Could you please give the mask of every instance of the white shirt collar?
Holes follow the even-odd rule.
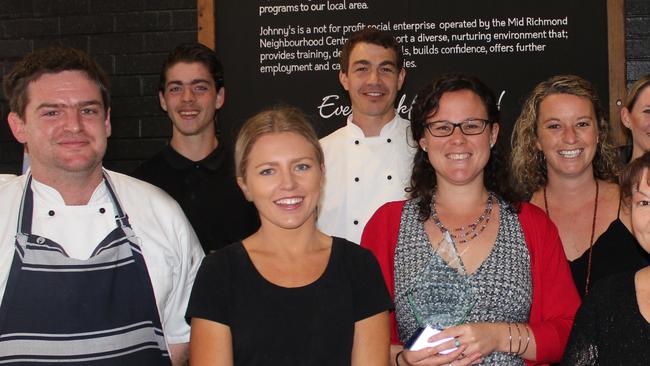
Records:
[[[31,187],[34,194],[40,200],[42,200],[43,204],[49,206],[65,206],[64,200],[60,193],[54,188],[41,182],[40,182],[33,178]],[[87,205],[104,203],[110,200],[109,194],[103,178],[102,180],[95,189]]]
[[[377,137],[392,136],[396,131],[397,124],[397,120],[401,118],[395,110],[395,115],[393,119],[383,126],[380,132],[379,136],[372,136]],[[347,124],[348,129],[352,135],[352,137],[359,138],[366,138],[361,128],[353,122],[353,114],[350,114],[347,119]]]

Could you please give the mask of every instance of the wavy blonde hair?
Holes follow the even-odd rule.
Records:
[[[558,75],[539,83],[533,90],[525,102],[520,115],[515,123],[511,140],[512,150],[510,162],[511,166],[511,172],[515,190],[522,200],[528,200],[534,192],[547,184],[547,169],[543,154],[537,147],[537,127],[540,103],[548,96],[555,94],[569,94],[586,98],[591,101],[596,115],[598,132],[598,142],[593,162],[594,176],[598,179],[615,182],[620,168],[619,160],[609,134],[609,126],[595,88],[587,81],[579,76],[571,75]]]

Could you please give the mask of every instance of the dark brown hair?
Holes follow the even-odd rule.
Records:
[[[438,110],[441,97],[446,93],[463,90],[469,90],[480,98],[487,112],[490,129],[494,123],[498,123],[500,116],[495,96],[488,86],[476,77],[459,74],[446,74],[437,79],[430,82],[420,90],[411,111],[411,128],[413,139],[417,142],[423,137],[426,130],[425,126],[427,117],[433,114]],[[428,158],[428,154],[419,148],[415,154],[411,179],[409,190],[412,198],[419,198],[419,212],[421,221],[428,219],[431,213],[431,200],[437,185],[436,173]],[[484,184],[486,188],[511,204],[514,209],[515,207],[508,181],[507,167],[501,163],[500,152],[496,143],[490,152],[490,157],[484,170]]]
[[[189,63],[201,63],[206,67],[214,80],[216,91],[224,86],[224,80],[223,67],[216,54],[213,50],[202,44],[197,42],[190,42],[181,44],[171,51],[164,62],[161,69],[159,85],[159,91],[164,92],[166,81],[166,73],[171,67],[180,62]]]
[[[27,87],[29,83],[38,79],[44,74],[54,74],[66,71],[79,71],[83,72],[98,85],[106,112],[110,106],[109,81],[106,74],[98,64],[83,51],[68,47],[57,46],[37,50],[29,54],[19,61],[4,78],[4,91],[9,101],[10,110],[23,117],[28,100]]]
[[[626,207],[630,208],[633,194],[639,187],[644,171],[650,169],[650,152],[645,152],[642,156],[634,160],[625,167],[621,172],[619,179],[621,198]]]
[[[349,58],[355,46],[359,43],[367,43],[383,47],[387,49],[391,49],[395,53],[396,61],[396,66],[398,70],[403,68],[403,56],[400,44],[396,40],[392,35],[386,32],[380,31],[372,27],[367,27],[350,35],[350,37],[342,47],[340,57],[340,66],[343,73],[347,74],[349,66]]]

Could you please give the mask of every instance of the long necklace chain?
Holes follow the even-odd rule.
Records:
[[[599,190],[599,184],[597,179],[596,182],[596,192],[595,196],[592,223],[590,238],[589,242],[588,257],[587,271],[586,276],[585,291],[585,295],[587,295],[589,291],[589,287],[590,279],[592,264],[592,251],[594,240],[596,221],[598,204]],[[550,213],[548,204],[546,187],[544,185],[543,191],[543,195],[546,214],[550,217]]]
[[[471,224],[450,230],[445,227],[439,218],[436,208],[435,199],[435,194],[433,195],[431,205],[431,218],[435,224],[442,233],[449,232],[450,236],[459,244],[468,242],[475,238],[483,232],[489,223],[493,206],[494,198],[494,194],[490,191],[484,212]]]

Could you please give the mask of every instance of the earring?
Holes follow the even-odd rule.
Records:
[[[427,152],[427,149],[425,145],[423,148],[422,146],[422,150],[425,152]]]
[[[494,146],[494,143],[490,143],[490,148],[491,150]]]

